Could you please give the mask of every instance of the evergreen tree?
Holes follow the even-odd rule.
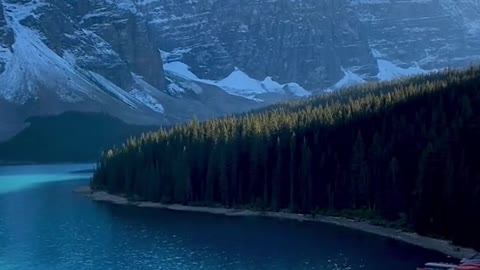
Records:
[[[289,198],[289,207],[292,211],[296,208],[295,197],[296,187],[295,189],[296,175],[296,170],[297,172],[296,164],[296,136],[294,132],[291,136],[290,141],[290,157],[289,176],[290,174],[289,181],[289,189],[290,193]]]
[[[278,210],[281,202],[280,198],[281,198],[282,173],[283,165],[283,157],[282,159],[283,154],[281,146],[281,141],[279,137],[277,137],[276,149],[275,150],[276,159],[274,172],[273,176],[272,187],[272,197],[271,195],[272,200],[271,204],[273,209]]]

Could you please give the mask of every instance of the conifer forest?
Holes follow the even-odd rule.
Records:
[[[404,227],[420,233],[449,239],[459,244],[480,248],[480,142],[480,69],[477,67],[462,71],[448,71],[391,82],[361,85],[342,91],[271,107],[246,114],[201,122],[196,121],[129,139],[124,145],[104,152],[91,182],[92,188],[141,200],[157,202],[287,211],[310,214],[352,210],[368,211],[386,221],[402,221]]]

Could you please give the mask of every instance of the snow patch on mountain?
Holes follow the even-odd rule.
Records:
[[[379,72],[375,77],[380,81],[389,81],[401,78],[414,76],[416,75],[425,74],[431,72],[423,69],[415,62],[415,65],[407,68],[403,68],[388,60],[386,54],[385,54],[374,48],[371,49],[372,54],[376,59]],[[426,55],[430,58],[434,58],[434,56],[430,56],[426,50]],[[426,61],[430,59],[425,59]]]
[[[377,60],[379,71],[377,78],[381,81],[387,81],[394,80],[399,78],[408,77],[427,73],[429,72],[419,67],[418,65],[416,66],[405,68],[400,67],[389,61],[381,59]]]
[[[149,93],[147,88],[149,87],[154,88],[148,84],[148,87],[145,86],[147,83],[143,81],[142,77],[132,73],[132,75],[139,87],[134,87],[131,91],[127,92],[110,81],[102,76],[94,72],[89,72],[90,75],[100,84],[100,88],[103,90],[129,106],[134,109],[138,109],[142,106],[146,106],[152,110],[159,113],[164,113],[165,109],[159,101]]]
[[[185,93],[185,89],[184,89],[181,87],[176,83],[174,81],[167,77],[166,80],[168,81],[167,88],[167,92],[171,95],[176,97],[180,97],[181,96]]]
[[[117,99],[127,104],[132,108],[138,108],[136,100],[126,92],[122,89],[101,75],[91,71],[89,71],[89,73],[95,80],[96,81],[98,86],[103,90],[113,96]]]
[[[344,73],[344,77],[331,87],[325,91],[329,92],[341,89],[367,82],[363,79],[363,78],[356,74],[348,70],[341,68]]]
[[[217,85],[226,91],[232,94],[235,94],[240,96],[253,97],[257,94],[261,94],[267,92],[272,89],[267,89],[263,87],[262,83],[250,77],[239,69],[237,69],[230,74],[230,75],[223,79],[217,82]]]
[[[268,93],[278,93],[282,94],[289,93],[295,96],[304,97],[311,95],[311,93],[303,88],[298,83],[293,83],[281,84],[275,81],[270,77],[266,77],[263,81],[255,80],[239,69],[237,68],[229,75],[225,78],[217,81],[198,78],[194,73],[190,71],[190,67],[184,63],[176,61],[164,64],[164,71],[188,80],[194,81],[216,86],[230,94],[256,100],[257,95]],[[177,93],[182,93],[181,87],[175,84],[170,84],[168,87],[169,91]]]
[[[131,97],[132,96],[139,101],[147,106],[151,109],[156,112],[163,113],[165,113],[165,110],[163,106],[153,97],[149,94],[144,91],[141,91],[137,89],[133,89],[130,93]]]
[[[283,89],[287,92],[294,95],[298,97],[307,97],[312,95],[310,91],[305,90],[302,86],[297,83],[288,83],[283,85]]]
[[[166,63],[172,62],[179,61],[183,58],[184,54],[189,54],[187,53],[191,52],[191,48],[178,48],[170,52],[165,51],[161,50],[158,51],[160,51],[163,62]]]
[[[372,49],[372,53],[377,59],[377,63],[379,71],[376,77],[379,81],[389,81],[401,78],[409,77],[422,74],[425,74],[433,71],[428,71],[421,68],[417,65],[411,67],[405,68],[400,67],[389,61],[381,58],[385,56],[385,55],[377,50]],[[348,70],[341,68],[344,73],[344,77],[332,86],[324,91],[329,92],[368,82],[360,76]]]
[[[169,72],[180,77],[191,80],[204,82],[207,83],[213,83],[213,81],[205,80],[198,78],[195,74],[190,71],[190,67],[184,63],[177,61],[173,62],[163,64],[164,71]]]
[[[301,97],[309,96],[311,92],[309,92],[304,89],[297,83],[293,83],[281,84],[275,81],[270,77],[266,77],[263,81],[259,81],[254,79],[250,77],[242,71],[237,69],[224,79],[217,82],[217,85],[224,89],[229,93],[246,97],[254,97],[255,95],[267,93],[284,93],[288,92],[296,96]]]

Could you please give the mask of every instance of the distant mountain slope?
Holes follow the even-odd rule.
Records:
[[[106,114],[69,112],[58,116],[48,117],[35,117],[28,119],[29,126],[8,142],[0,144],[0,162],[74,162],[95,161],[102,150],[109,149],[115,145],[120,146],[127,139],[132,136],[138,136],[144,132],[157,130],[160,127],[150,126],[141,126],[129,125],[116,118],[110,116]]]

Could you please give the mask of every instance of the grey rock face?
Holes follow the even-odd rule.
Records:
[[[365,27],[371,47],[377,51],[382,57],[395,62],[401,66],[407,67],[417,64],[424,69],[429,70],[447,67],[462,67],[480,61],[480,40],[479,36],[480,30],[479,18],[480,10],[480,0],[443,0],[421,1],[412,0],[408,1],[372,1],[352,0],[352,5],[357,11],[360,20]]]
[[[296,82],[311,90],[323,89],[333,84],[343,77],[342,69],[353,72],[367,80],[374,80],[378,72],[377,58],[384,59],[402,68],[417,66],[426,70],[450,67],[460,67],[480,61],[479,53],[480,49],[478,12],[480,8],[480,0],[407,0],[403,1],[387,0],[306,0],[296,1],[284,0],[268,1],[224,0],[210,1],[204,0],[192,1],[154,0],[145,5],[138,1],[138,8],[147,18],[150,30],[156,37],[154,41],[163,50],[170,52],[181,52],[176,57],[189,65],[194,73],[203,78],[216,79],[225,78],[236,66],[252,77],[260,80],[269,75],[279,82]]]
[[[10,51],[11,47],[14,42],[14,37],[13,33],[11,29],[7,24],[7,22],[4,15],[4,10],[2,5],[0,5],[0,55],[4,55]],[[0,73],[4,72],[6,61],[6,59],[0,57]]]
[[[292,1],[288,0],[268,1],[229,0],[211,1],[166,0],[168,1],[152,1],[140,7],[147,16],[151,31],[159,38],[156,42],[162,50],[171,52],[177,50],[188,50],[181,59],[192,67],[193,72],[203,78],[221,79],[232,72],[234,67],[238,67],[254,78],[261,80],[269,76],[282,83],[296,82],[309,89],[317,89],[331,85],[340,79],[343,75],[341,67],[348,68],[368,77],[377,74],[376,64],[371,54],[367,38],[353,10],[345,7],[345,1],[313,0]]]
[[[78,61],[78,66],[99,73],[124,89],[132,86],[133,81],[131,73],[135,73],[143,77],[145,81],[160,89],[164,88],[163,69],[160,54],[156,46],[150,40],[145,21],[133,10],[123,8],[114,1],[99,1],[95,0],[87,1],[43,0],[26,1],[8,0],[7,4],[34,6],[31,13],[18,21],[23,25],[40,33],[45,44],[58,55],[62,56],[66,53],[72,53]]]
[[[139,15],[133,3],[126,2],[123,6],[121,1],[106,1],[90,0],[90,12],[86,14],[81,18],[80,25],[81,29],[87,29],[93,32],[105,40],[122,59],[126,63],[129,70],[143,77],[148,83],[162,90],[164,86],[163,69],[160,53],[156,44],[150,38],[146,23],[143,17]],[[125,82],[120,85],[125,87]]]

